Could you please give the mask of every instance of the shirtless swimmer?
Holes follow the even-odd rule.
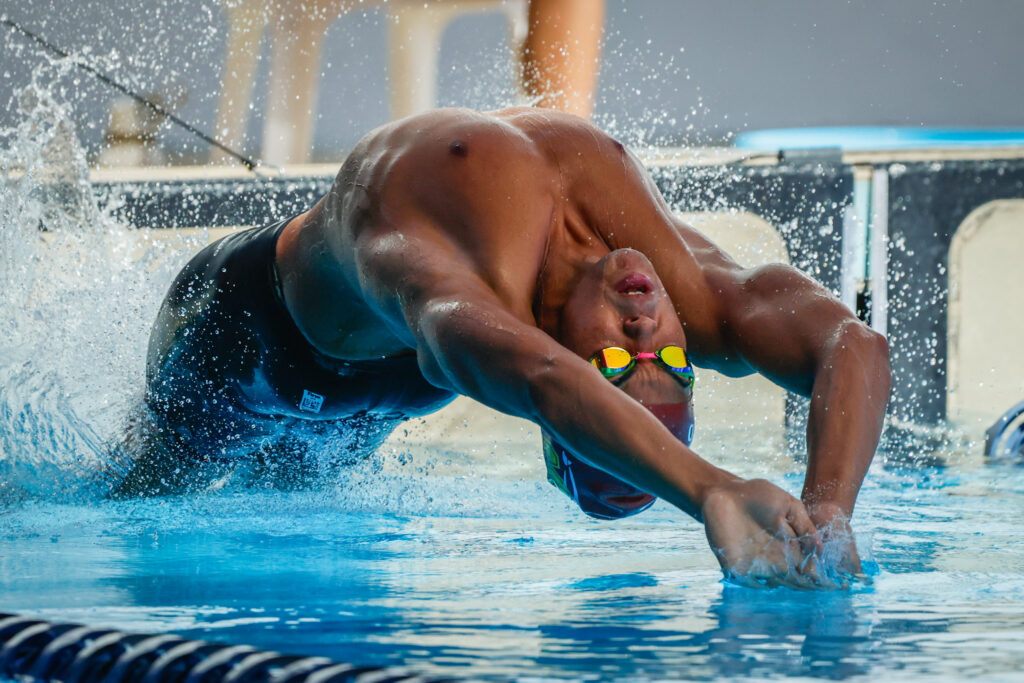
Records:
[[[709,240],[675,218],[640,163],[620,144],[579,117],[518,107],[492,113],[443,109],[389,124],[366,135],[346,159],[330,192],[308,211],[288,221],[231,235],[207,247],[180,272],[154,324],[148,361],[147,404],[163,438],[181,458],[215,459],[229,450],[255,449],[281,430],[313,425],[358,431],[371,449],[401,420],[435,411],[458,393],[541,425],[549,478],[590,514],[606,518],[638,513],[659,496],[703,523],[711,546],[725,571],[743,573],[759,558],[780,575],[796,570],[812,576],[822,530],[847,530],[856,497],[878,442],[890,383],[887,344],[819,285],[787,265],[741,268]],[[759,372],[791,391],[810,397],[807,472],[800,500],[764,480],[743,480],[700,458],[690,447],[694,377],[690,361],[734,377]],[[847,570],[860,570],[856,550],[851,540],[845,544]]]

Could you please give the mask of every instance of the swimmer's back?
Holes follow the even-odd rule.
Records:
[[[614,249],[632,248],[648,256],[675,299],[691,302],[714,302],[712,278],[735,273],[736,265],[703,235],[677,220],[642,163],[628,148],[587,121],[568,114],[532,108],[513,108],[489,113],[458,109],[439,110],[389,124],[366,135],[347,160],[323,206],[323,229],[353,250],[365,244],[364,254],[392,250],[403,268],[412,258],[394,245],[405,236],[414,235],[430,248],[439,243],[434,257],[454,263],[474,273],[520,321],[547,329],[552,322],[544,312],[559,309],[571,287],[571,271],[563,262],[574,259],[598,260]],[[698,357],[706,344],[714,356],[723,345],[719,327],[720,315],[714,306],[692,306],[683,314]],[[354,257],[350,281],[359,281],[387,319],[401,322],[400,302],[386,292],[375,291],[366,271],[384,272],[378,261],[357,274]],[[410,334],[402,340],[413,347]]]
[[[621,205],[647,200],[623,189],[622,176],[644,172],[621,144],[578,117],[530,108],[514,108],[488,114],[461,109],[439,110],[397,121],[372,131],[357,144],[342,166],[332,189],[300,225],[283,233],[278,254],[287,302],[304,334],[324,353],[352,359],[416,348],[416,341],[402,310],[403,302],[382,282],[394,282],[389,273],[414,271],[418,290],[441,294],[449,280],[452,290],[480,284],[497,297],[502,307],[527,325],[542,324],[535,317],[541,296],[558,295],[568,286],[549,257],[583,253],[596,260],[609,251],[609,234],[620,240],[632,232],[672,231],[661,215],[655,227],[648,218],[623,225]],[[360,295],[343,310],[313,292],[359,291]],[[454,270],[465,276],[459,283],[447,276]],[[432,263],[446,263],[449,267],[432,271]],[[340,329],[348,330],[344,340],[336,332]]]
[[[560,182],[556,163],[517,126],[500,117],[464,110],[441,110],[386,125],[365,136],[346,159],[331,190],[300,224],[283,232],[277,254],[285,298],[302,332],[324,354],[353,359],[398,353],[416,348],[416,341],[403,316],[395,292],[381,286],[381,275],[394,268],[408,273],[424,263],[420,255],[431,250],[435,262],[443,261],[483,281],[519,319],[532,323],[532,301],[551,225],[560,219]],[[418,269],[415,278],[426,290],[440,283],[426,269]],[[346,297],[345,306],[338,306],[324,291]]]
[[[368,134],[345,161],[332,194],[339,199],[327,215],[339,217],[350,239],[356,241],[368,232],[393,230],[406,231],[429,227],[442,231],[445,237],[454,240],[481,272],[487,273],[488,283],[505,299],[515,299],[532,286],[519,260],[524,252],[532,255],[539,263],[552,222],[562,218],[562,189],[557,158],[536,133],[542,116],[534,109],[505,110],[495,115],[460,109],[445,109],[406,119]]]

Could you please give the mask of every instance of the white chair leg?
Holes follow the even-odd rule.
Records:
[[[241,2],[226,4],[225,9],[229,26],[222,76],[222,91],[219,99],[216,131],[216,138],[228,147],[236,150],[241,148],[247,127],[260,43],[267,20],[262,0],[245,0]],[[209,160],[213,163],[233,163],[236,159],[218,148],[212,148]]]
[[[502,11],[505,15],[508,23],[509,53],[515,67],[515,103],[521,105],[527,104],[529,100],[524,87],[522,75],[524,51],[529,28],[527,0],[507,0],[500,5]]]
[[[448,21],[460,11],[450,6],[437,4],[403,4],[392,6],[389,36],[389,70],[391,115],[394,120],[428,110],[436,106],[438,54],[444,29]]]
[[[323,38],[330,25],[350,5],[344,0],[314,0],[310,2],[288,4],[286,13],[276,20],[273,33],[270,80],[266,115],[263,134],[263,157],[266,162],[278,165],[309,162],[315,122]]]
[[[502,12],[507,17],[509,24],[510,52],[517,61],[522,52],[528,29],[526,0],[461,0],[426,2],[422,0],[392,0],[389,39],[389,68],[391,116],[396,119],[429,110],[437,105],[438,56],[444,29],[457,16],[471,12],[490,9]]]
[[[268,163],[278,165],[293,163],[304,163],[307,159],[312,136],[314,110],[317,93],[317,67],[319,63],[319,50],[299,50],[293,45],[287,45],[292,41],[275,31],[274,44],[272,51],[271,72],[263,130],[262,147],[262,158]]]
[[[287,26],[275,26],[273,32],[270,79],[263,131],[262,158],[268,163],[277,165],[307,162],[312,136],[319,71],[320,48],[318,39],[311,43],[301,31],[303,21]]]

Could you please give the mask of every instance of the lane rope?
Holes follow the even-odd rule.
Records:
[[[125,683],[328,683],[434,682],[453,681],[451,677],[426,677],[403,667],[357,665],[341,663],[327,658],[283,654],[239,645],[228,645],[182,638],[172,634],[150,635],[126,633],[117,630],[51,622],[9,614],[0,614],[0,676],[41,683],[88,683],[94,681],[118,681]]]

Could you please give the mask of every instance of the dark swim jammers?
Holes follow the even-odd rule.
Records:
[[[276,240],[290,219],[270,225],[237,232],[214,242],[197,254],[178,274],[161,307],[150,337],[147,364],[147,403],[162,430],[169,431],[196,453],[211,455],[266,445],[268,439],[281,436],[281,427],[303,421],[399,420],[432,412],[452,400],[455,394],[427,383],[420,372],[415,355],[363,361],[344,361],[327,357],[315,349],[296,326],[283,301],[275,265]]]

